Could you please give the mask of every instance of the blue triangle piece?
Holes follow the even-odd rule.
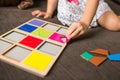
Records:
[[[108,58],[111,60],[120,61],[120,53],[118,53],[114,54],[108,55]]]

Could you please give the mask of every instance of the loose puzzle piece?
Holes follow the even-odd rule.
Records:
[[[120,53],[113,54],[109,55],[108,52],[108,50],[102,49],[96,49],[89,52],[91,52],[91,53],[87,52],[82,53],[84,54],[79,55],[86,60],[91,62],[93,64],[97,66],[98,66],[102,63],[108,58],[109,60],[116,61],[120,61]],[[92,55],[92,53],[94,53],[96,54]],[[99,55],[96,55],[97,54]]]
[[[88,60],[92,59],[94,56],[88,52],[85,52],[80,55],[80,56],[85,59]]]
[[[108,59],[115,61],[120,61],[120,53],[118,53],[114,54],[108,55]]]
[[[101,49],[97,49],[89,52],[83,52],[85,53],[81,54],[81,57],[85,59],[95,65],[98,66],[102,63],[107,59],[108,51],[108,50]],[[93,53],[94,53],[94,54],[93,55]],[[97,54],[97,55],[96,56],[96,54]]]
[[[108,53],[108,50],[102,49],[96,49],[91,51],[89,51],[97,54],[106,55],[107,57]]]
[[[98,58],[98,56],[94,56],[91,60],[90,58],[90,62],[95,65],[98,66],[102,63],[107,59],[107,57],[103,57],[99,56]]]

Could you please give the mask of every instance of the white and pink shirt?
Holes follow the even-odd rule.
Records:
[[[81,21],[80,20],[84,12],[85,7],[87,0],[58,0],[58,15],[57,15],[59,22],[60,20],[63,25],[67,25],[70,26],[73,22],[77,21]],[[100,0],[99,3],[98,8],[92,22],[91,23],[90,27],[91,26],[94,27],[92,26],[97,26],[97,21],[100,16],[107,11],[111,11],[111,9],[108,5],[104,0]]]

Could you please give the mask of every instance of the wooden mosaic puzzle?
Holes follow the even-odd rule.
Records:
[[[0,60],[2,60],[6,62],[19,68],[34,74],[42,77],[46,76],[48,72],[49,72],[53,65],[60,55],[67,44],[68,40],[66,36],[65,36],[67,29],[65,26],[60,25],[45,21],[35,18],[34,18],[15,28],[11,30],[0,36]]]

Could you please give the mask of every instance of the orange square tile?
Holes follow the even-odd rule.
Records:
[[[89,60],[91,63],[97,66],[98,66],[102,63],[107,59],[107,57],[103,57],[99,56],[101,57],[95,56],[90,60]]]

